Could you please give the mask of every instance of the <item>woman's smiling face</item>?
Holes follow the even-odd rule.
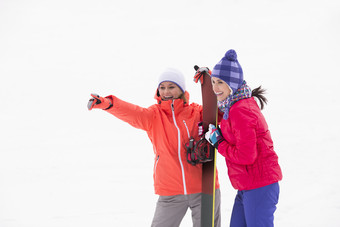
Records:
[[[182,94],[183,93],[181,89],[175,83],[167,81],[165,81],[160,84],[158,89],[161,99],[165,101],[175,99],[179,99]]]
[[[228,84],[222,80],[216,77],[212,77],[211,79],[213,90],[216,96],[218,101],[222,101],[226,99],[231,93],[231,90]]]

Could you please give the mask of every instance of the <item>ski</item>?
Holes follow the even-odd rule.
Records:
[[[214,147],[208,143],[210,152],[210,161],[204,162],[202,164],[202,187],[201,210],[201,227],[214,227],[214,223],[215,199],[215,191],[216,169],[216,153]],[[212,88],[211,80],[208,67],[199,74],[198,74],[199,67],[195,64],[194,68],[196,71],[195,82],[200,81],[201,85],[201,89],[203,110],[203,128],[204,132],[208,131],[209,124],[213,124],[216,125],[217,119],[217,100]]]

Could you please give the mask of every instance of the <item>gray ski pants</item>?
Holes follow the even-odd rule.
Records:
[[[193,227],[201,227],[200,218],[201,220],[201,192],[196,194],[181,195],[169,196],[160,196],[157,202],[154,216],[151,227],[178,227],[187,211],[189,207],[191,210],[193,225]],[[220,227],[221,225],[220,197],[220,190],[216,188],[215,199],[215,227]]]

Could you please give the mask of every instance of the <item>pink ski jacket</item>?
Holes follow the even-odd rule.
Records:
[[[202,166],[198,164],[194,166],[188,163],[186,157],[186,149],[185,145],[191,136],[198,141],[198,123],[202,118],[202,107],[195,103],[189,104],[185,103],[183,99],[179,99],[164,101],[163,102],[156,92],[155,98],[158,103],[146,108],[141,107],[124,101],[114,96],[107,96],[112,102],[113,107],[106,111],[136,128],[141,129],[146,131],[148,136],[152,143],[155,156],[154,169],[154,175],[153,173],[155,193],[162,196],[168,196],[182,194],[192,194],[202,192]],[[186,99],[189,101],[189,93],[185,92]],[[216,180],[216,188],[219,188],[218,177]]]
[[[246,99],[243,99],[237,102],[230,108],[229,117],[227,120],[223,119],[220,126],[223,136],[226,141],[221,142],[218,148],[218,152],[225,157],[226,162],[228,169],[228,173],[232,186],[238,190],[248,190],[257,188],[271,184],[279,181],[282,179],[282,175],[280,167],[278,163],[278,157],[273,148],[273,142],[264,117],[254,98],[250,98]]]

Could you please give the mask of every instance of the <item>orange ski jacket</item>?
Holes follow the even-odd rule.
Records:
[[[155,193],[162,196],[167,196],[183,194],[192,194],[202,192],[202,165],[198,164],[194,166],[188,163],[186,157],[186,149],[185,145],[192,136],[197,142],[198,138],[198,124],[202,119],[202,106],[195,103],[189,104],[189,93],[185,91],[185,96],[188,101],[187,103],[182,99],[178,99],[163,101],[156,93],[155,98],[158,103],[146,108],[144,108],[124,101],[114,96],[107,96],[111,101],[114,106],[106,111],[136,128],[141,129],[146,131],[148,136],[152,143],[155,156],[154,169],[153,177]],[[216,188],[219,188],[218,178],[216,173]]]

